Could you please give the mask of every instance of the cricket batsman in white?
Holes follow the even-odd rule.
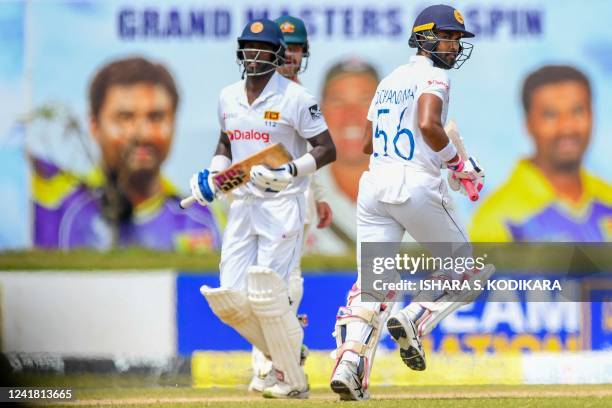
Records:
[[[371,155],[369,169],[361,176],[357,207],[357,247],[358,279],[349,293],[347,307],[341,307],[337,317],[335,335],[338,347],[335,353],[336,362],[330,386],[344,401],[369,399],[368,380],[381,330],[388,316],[393,294],[361,289],[361,242],[400,242],[405,232],[430,249],[433,256],[448,256],[437,247],[427,243],[457,243],[456,247],[471,252],[467,236],[455,213],[441,170],[445,165],[449,172],[448,179],[452,190],[465,190],[462,179],[481,187],[485,174],[475,159],[463,160],[443,129],[448,110],[450,83],[447,72],[450,68],[458,68],[470,57],[472,45],[461,40],[475,35],[466,30],[463,18],[458,10],[446,5],[436,5],[425,8],[415,20],[409,43],[417,52],[408,63],[397,68],[380,82],[368,113],[368,124],[364,138],[364,152]],[[426,335],[445,317],[462,305],[474,300],[478,293],[449,293],[441,291],[433,300],[419,301],[418,294],[407,307],[399,311],[386,322],[392,337],[398,342],[402,361],[414,370],[424,370],[426,365],[420,337]],[[463,279],[488,279],[495,269],[488,264],[484,269],[464,274]]]
[[[278,68],[277,72],[300,85],[299,75],[307,69],[310,50],[306,27],[302,19],[287,15],[274,20],[282,31],[287,48],[285,52],[285,64]],[[323,199],[324,195],[322,186],[316,181],[316,172],[310,176],[310,183],[305,191],[306,211],[304,230],[304,236],[301,253],[305,252],[306,238],[310,228],[314,223],[315,217],[318,218],[317,228],[321,229],[329,226],[332,221],[333,213],[328,203]],[[252,363],[253,375],[248,390],[262,393],[265,387],[275,380],[272,368],[272,362],[257,348],[253,346],[252,357]],[[297,313],[303,294],[303,278],[300,263],[291,272],[288,289],[292,308]],[[308,348],[303,344],[301,352],[301,364],[303,365],[308,354]],[[298,314],[298,318],[303,327],[306,327],[308,320],[306,314]]]
[[[275,22],[265,19],[260,19],[247,24],[238,40],[237,58],[242,69],[243,79],[223,89],[219,99],[218,114],[221,130],[218,145],[209,167],[195,174],[190,181],[192,194],[202,206],[214,200],[216,193],[210,174],[220,171],[274,143],[282,143],[294,160],[275,170],[259,164],[251,168],[251,182],[234,191],[222,244],[219,288],[202,287],[201,291],[215,314],[271,359],[277,380],[263,391],[264,397],[281,398],[307,398],[310,389],[299,359],[304,332],[291,305],[288,287],[291,272],[299,263],[304,228],[305,206],[304,192],[308,184],[308,177],[321,167],[335,160],[335,148],[317,101],[306,89],[275,72],[284,62],[286,46],[281,30]]]

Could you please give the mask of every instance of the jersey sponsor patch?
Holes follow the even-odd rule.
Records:
[[[273,120],[275,121],[280,119],[280,113],[276,111],[265,111],[264,115],[264,119],[269,120]]]
[[[444,87],[447,91],[449,88],[449,84],[445,82],[439,80],[433,79],[435,80],[428,80],[427,82],[429,86],[440,86]]]
[[[322,113],[318,104],[315,104],[309,107],[309,112],[311,116],[312,119],[318,119],[322,117]]]
[[[226,113],[228,112],[223,112],[222,116],[224,120],[236,117],[240,116],[238,115],[240,114],[236,112]]]
[[[238,130],[228,130],[227,133],[229,136],[230,141],[247,140],[261,140],[267,143],[270,141],[270,134],[267,132],[261,132],[254,130],[248,130],[244,131]]]

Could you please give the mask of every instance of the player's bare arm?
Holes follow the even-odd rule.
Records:
[[[372,132],[372,122],[368,120],[366,124],[366,125],[363,138],[363,145],[362,149],[363,153],[369,155],[373,153]]]
[[[225,132],[221,131],[220,134],[218,143],[215,152],[215,156],[224,156],[230,159],[231,160],[232,159],[231,148],[231,144],[228,136]]]
[[[441,99],[435,95],[428,93],[419,96],[417,117],[419,129],[426,143],[446,164],[451,173],[449,176],[449,184],[453,190],[465,192],[465,188],[461,189],[460,179],[466,179],[472,181],[476,181],[481,179],[485,176],[483,170],[474,158],[470,158],[466,160],[458,154],[456,147],[450,140],[446,132],[442,123],[442,117],[443,103]],[[482,181],[477,182],[482,185]]]
[[[262,165],[258,165],[251,168],[251,182],[256,186],[265,191],[272,192],[278,192],[288,187],[294,178],[306,176],[310,175],[320,168],[332,162],[336,159],[336,149],[328,130],[325,130],[317,135],[308,139],[312,148],[309,152],[278,168],[272,168]]]
[[[308,139],[309,143],[312,147],[309,153],[314,157],[317,168],[318,169],[336,160],[336,149],[328,129],[318,135]]]
[[[442,116],[443,102],[437,95],[426,93],[419,97],[418,102],[418,125],[426,143],[434,151],[438,152],[445,148],[449,143],[449,139],[445,131],[441,120]],[[456,159],[456,155],[452,159]]]

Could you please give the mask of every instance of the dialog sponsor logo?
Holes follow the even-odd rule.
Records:
[[[248,130],[244,131],[240,130],[227,131],[230,141],[247,140],[260,140],[268,143],[270,139],[270,134],[267,132],[261,132],[254,130]]]

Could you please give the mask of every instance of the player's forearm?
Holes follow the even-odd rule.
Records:
[[[458,159],[456,148],[451,142],[443,127],[435,125],[437,126],[419,128],[426,143],[438,156],[443,162],[452,162]]]
[[[331,163],[336,160],[336,153],[335,146],[318,146],[312,149],[310,153],[314,158],[318,169],[326,165]]]
[[[448,145],[449,139],[440,121],[428,121],[423,123],[419,123],[419,128],[427,145],[433,150],[437,152],[441,150]]]
[[[219,140],[215,152],[215,156],[219,156],[221,155],[226,157],[230,159],[231,160],[232,159],[231,148],[231,144],[229,138],[226,133],[222,131],[220,134]]]
[[[311,144],[312,148],[309,153],[313,156],[316,163],[316,168],[318,169],[336,160],[336,149],[328,130],[308,140],[310,144]]]
[[[442,122],[442,109],[443,107],[441,99],[432,94],[423,94],[418,101],[418,126],[424,140],[429,147],[440,156],[443,161],[447,162],[456,158],[456,152],[445,131]]]

